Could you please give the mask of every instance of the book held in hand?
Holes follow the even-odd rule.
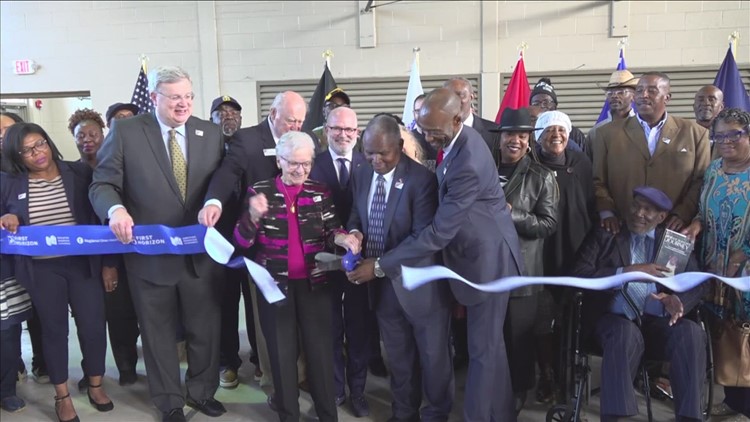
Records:
[[[663,266],[670,270],[664,273],[665,276],[670,277],[685,271],[689,258],[694,246],[693,242],[686,236],[672,230],[666,229],[661,239],[655,261],[655,264]]]

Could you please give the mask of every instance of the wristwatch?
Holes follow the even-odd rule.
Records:
[[[379,263],[380,258],[379,258],[375,261],[374,266],[374,273],[377,278],[381,278],[385,277],[385,274],[381,267]]]

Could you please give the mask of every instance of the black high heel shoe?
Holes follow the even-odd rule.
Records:
[[[70,398],[70,394],[68,393],[67,395],[60,397],[56,396],[54,397],[55,403],[55,411],[59,422],[80,422],[80,420],[78,416],[77,415],[73,418],[68,420],[64,420],[60,418],[59,414],[59,410],[58,410],[61,402],[66,399]]]
[[[100,384],[98,385],[90,385],[87,393],[90,403],[100,412],[107,412],[113,410],[114,406],[112,401],[102,404],[97,403],[92,397],[90,393],[91,389],[100,388],[103,386]]]

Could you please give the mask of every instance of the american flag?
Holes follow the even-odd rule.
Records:
[[[148,92],[148,80],[143,68],[141,67],[134,89],[131,100],[131,103],[139,107],[139,114],[151,113],[153,110],[153,105]]]

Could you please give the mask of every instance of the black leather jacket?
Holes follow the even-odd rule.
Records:
[[[526,154],[519,162],[509,181],[504,188],[506,200],[511,206],[511,215],[520,240],[526,271],[524,275],[531,276],[540,276],[544,275],[543,262],[543,253],[544,239],[556,231],[557,221],[557,210],[559,199],[559,190],[553,173]],[[511,292],[511,297],[529,296],[541,290],[543,285],[535,285],[518,288]]]

